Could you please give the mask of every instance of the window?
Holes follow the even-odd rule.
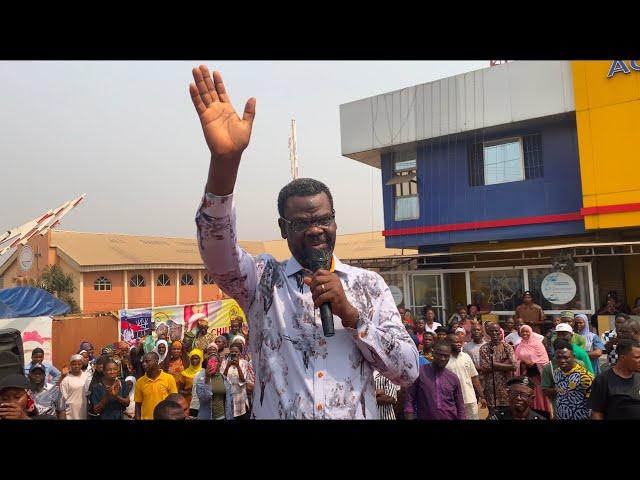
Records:
[[[499,311],[514,311],[516,307],[520,302],[524,290],[523,269],[503,269],[501,270],[479,270],[470,272],[471,298],[473,304],[488,305],[492,312]]]
[[[485,185],[490,185],[524,180],[524,175],[522,145],[520,139],[514,139],[507,141],[485,143],[483,147],[483,161]]]
[[[181,286],[192,286],[194,283],[193,278],[191,274],[186,273],[181,276],[181,283],[180,281]]]
[[[203,284],[206,285],[212,285],[215,283],[211,275],[207,272],[204,275],[203,280]]]
[[[144,287],[145,285],[145,281],[143,276],[139,274],[137,274],[132,276],[129,283],[130,287]]]
[[[397,152],[394,152],[394,175],[385,185],[392,185],[394,189],[394,217],[396,221],[415,219],[419,218],[419,207],[417,183],[417,160],[416,149]]]
[[[579,265],[572,269],[559,272],[552,276],[548,276],[555,271],[551,268],[528,268],[529,287],[535,302],[545,310],[559,310],[590,311],[592,308],[589,289],[589,274],[587,266]]]
[[[163,273],[164,274],[160,274],[157,279],[157,286],[170,286],[170,279],[168,275]]]
[[[525,135],[525,136],[471,144],[469,150],[469,181],[471,186],[490,185],[505,183],[543,177],[544,173],[542,155],[542,143],[540,134]]]
[[[94,281],[94,290],[97,291],[110,291],[112,290],[112,286],[111,281],[104,277],[100,277]]]

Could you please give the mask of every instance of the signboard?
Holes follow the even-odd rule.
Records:
[[[44,350],[44,360],[52,363],[52,318],[47,316],[40,317],[19,318],[5,319],[0,319],[0,329],[13,328],[19,330],[22,335],[25,365],[31,362],[31,356],[33,349],[40,347]]]
[[[389,287],[395,302],[396,306],[401,304],[403,299],[403,294],[401,290],[401,289],[394,285],[390,285]]]
[[[541,293],[550,303],[558,305],[564,305],[570,302],[575,297],[577,289],[575,282],[572,277],[565,273],[561,272],[554,272],[547,275],[543,280],[541,284]]]

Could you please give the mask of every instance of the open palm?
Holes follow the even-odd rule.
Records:
[[[212,154],[219,157],[233,157],[241,154],[247,146],[250,139],[255,112],[255,98],[247,100],[242,119],[238,116],[228,96],[220,72],[214,71],[213,79],[206,66],[202,65],[192,70],[195,84],[190,84],[189,88],[191,97],[199,116],[207,144]]]

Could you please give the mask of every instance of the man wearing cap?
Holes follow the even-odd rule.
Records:
[[[593,367],[586,351],[583,347],[579,345],[575,337],[585,338],[581,336],[573,333],[573,329],[569,323],[559,323],[555,329],[555,339],[554,337],[551,350],[553,355],[555,354],[554,348],[555,340],[560,339],[568,341],[575,347],[573,351],[575,358],[584,362],[588,371],[593,374]]]
[[[509,408],[497,411],[492,415],[487,418],[487,420],[546,420],[543,416],[530,409],[534,396],[534,387],[530,380],[525,376],[520,376],[510,379],[507,383],[509,402]]]
[[[215,332],[209,332],[208,330],[209,326],[207,317],[204,317],[197,320],[197,329],[195,341],[194,346],[204,352],[208,345],[215,341],[217,336]]]
[[[32,365],[39,364],[43,365],[45,368],[45,381],[48,381],[50,376],[50,382],[54,384],[58,384],[61,379],[61,373],[54,365],[49,362],[44,360],[45,353],[43,349],[39,347],[33,349],[32,353],[31,362],[25,365],[24,370],[24,374],[28,375],[32,366]]]
[[[532,327],[534,332],[540,334],[541,332],[541,327],[544,322],[544,313],[541,306],[538,305],[533,302],[533,298],[531,292],[527,290],[523,293],[522,302],[515,310],[516,315],[522,318],[526,324]]]
[[[34,398],[39,414],[43,414],[56,415],[61,420],[66,420],[66,406],[64,402],[58,385],[47,383],[45,379],[46,369],[44,365],[38,363],[31,366],[28,376],[30,385],[30,389],[33,394]]]
[[[31,386],[28,379],[22,374],[10,374],[0,380],[0,420],[17,420],[56,419],[55,416],[48,414],[39,414],[37,407],[30,391]]]

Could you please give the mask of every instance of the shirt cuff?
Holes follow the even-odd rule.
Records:
[[[233,201],[233,193],[225,196],[217,196],[207,192],[203,197],[200,204],[199,211],[211,217],[219,217],[227,215],[232,211]]]
[[[365,314],[360,313],[355,328],[345,327],[345,331],[346,330],[351,333],[354,339],[364,338],[366,336],[366,332],[368,321]]]

